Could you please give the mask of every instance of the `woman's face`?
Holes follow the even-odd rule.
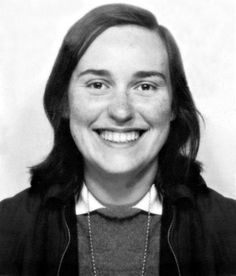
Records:
[[[95,39],[80,60],[71,77],[69,88],[69,111],[70,127],[73,138],[84,159],[86,169],[95,169],[108,174],[115,174],[138,173],[155,163],[159,152],[166,140],[169,132],[170,122],[173,116],[171,107],[172,99],[172,94],[168,66],[168,58],[166,50],[160,38],[156,33],[141,27],[128,25],[109,28]]]

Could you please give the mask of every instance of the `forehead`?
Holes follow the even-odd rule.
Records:
[[[103,65],[103,63],[108,61],[108,56],[111,63],[117,61],[126,63],[129,62],[147,64],[153,67],[157,66],[167,66],[168,61],[168,57],[165,45],[157,32],[146,28],[135,25],[125,25],[123,26],[119,26],[111,27],[106,30],[97,37],[88,48],[84,54],[81,58],[78,65],[81,67],[89,66],[91,65],[96,66]]]

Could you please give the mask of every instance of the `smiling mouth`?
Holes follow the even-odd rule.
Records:
[[[104,140],[110,142],[118,144],[125,144],[137,141],[147,130],[137,130],[123,131],[105,130],[95,130],[98,135]]]

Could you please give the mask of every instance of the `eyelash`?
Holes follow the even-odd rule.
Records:
[[[141,91],[153,91],[157,90],[158,86],[157,84],[153,84],[145,82],[139,84],[135,87],[139,90],[140,86],[142,88],[143,86],[147,86],[150,88],[148,89],[141,89]]]
[[[104,82],[100,81],[94,81],[90,83],[86,86],[89,88],[96,89],[100,89],[98,90],[102,89],[102,87],[98,88],[99,87],[95,87],[95,85],[105,86],[105,88],[108,88],[108,84],[107,86]]]
[[[155,83],[155,84],[147,82],[143,82],[136,84],[134,87],[134,89],[137,89],[139,91],[156,91],[158,89],[159,85]],[[100,90],[108,89],[109,88],[109,84],[105,83],[107,82],[97,80],[99,81],[93,81],[87,84],[87,87],[91,89]],[[98,87],[95,86],[99,85],[98,86]],[[147,86],[146,87],[146,88],[143,87]]]

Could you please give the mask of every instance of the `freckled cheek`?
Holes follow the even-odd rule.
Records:
[[[158,123],[164,123],[162,124],[169,123],[171,120],[172,116],[172,112],[171,107],[167,108],[166,108],[158,110],[157,111],[155,115],[156,115],[154,118],[154,121],[156,117],[157,124]]]
[[[81,101],[75,101],[71,100],[70,103],[70,120],[78,125],[85,126],[85,127],[88,126],[98,118],[100,113],[101,113],[101,107],[96,104],[95,105],[92,103],[88,101],[79,100]]]
[[[156,126],[163,126],[170,123],[170,122],[172,118],[172,111],[171,104],[169,103],[164,103],[162,104],[156,104],[147,106],[140,112],[144,115],[143,116],[151,125]]]
[[[89,125],[89,124],[92,120],[92,115],[87,108],[77,107],[72,107],[70,111],[70,120],[72,124],[73,122],[78,125],[85,126]]]

